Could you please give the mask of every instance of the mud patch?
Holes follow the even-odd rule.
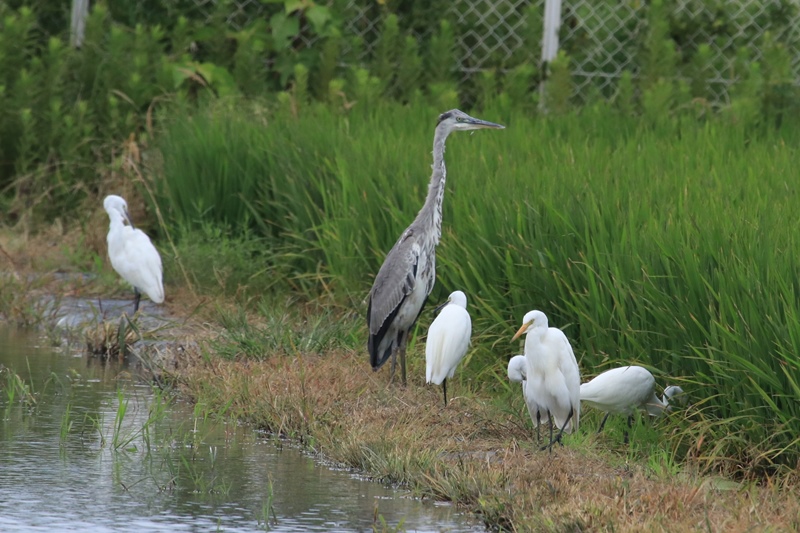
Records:
[[[165,308],[143,299],[138,312],[134,314],[132,300],[93,298],[45,296],[42,302],[49,327],[54,335],[61,338],[63,343],[73,353],[82,351],[92,358],[124,360],[135,369],[143,371],[159,382],[178,369],[180,360],[187,348],[197,348],[197,343],[189,338],[183,321],[168,315]]]

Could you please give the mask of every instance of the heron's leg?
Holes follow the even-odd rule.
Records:
[[[398,352],[404,350],[404,345],[405,339],[407,334],[400,332],[397,337],[397,343],[396,348],[393,349],[391,356],[392,360],[389,384],[393,383],[396,369]]]
[[[392,352],[392,357],[390,373],[390,378],[389,382],[391,383],[393,382],[396,368],[397,358],[397,350],[396,350]]]
[[[139,292],[138,288],[134,287],[134,293],[135,297],[134,302],[134,314],[138,311],[140,304],[141,297],[141,293]]]
[[[404,388],[407,384],[406,361],[406,356],[407,340],[408,334],[403,336],[400,347],[400,360],[401,370],[402,384]]]
[[[540,435],[541,415],[541,411],[537,409],[536,415],[537,425],[536,429],[537,439],[537,444],[539,443],[541,439]]]
[[[444,378],[442,385],[443,386],[444,398],[444,406],[447,407],[447,401],[446,382],[446,378]]]
[[[607,412],[602,420],[597,432],[598,433],[600,433],[603,429],[606,422],[610,414],[610,412]]]

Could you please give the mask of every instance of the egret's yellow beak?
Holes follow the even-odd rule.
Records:
[[[530,325],[530,323],[524,323],[516,333],[511,340],[512,342],[519,338],[526,331]]]

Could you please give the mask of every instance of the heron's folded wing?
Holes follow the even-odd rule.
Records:
[[[412,292],[416,284],[416,276],[419,265],[421,249],[412,231],[408,230],[389,252],[375,279],[370,295],[369,329],[371,334],[375,335],[379,332],[384,322],[400,305],[407,295]]]

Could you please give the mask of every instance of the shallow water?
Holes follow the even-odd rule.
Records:
[[[401,492],[361,479],[346,470],[328,468],[290,445],[278,445],[251,428],[205,416],[202,410],[167,398],[119,364],[105,363],[38,345],[36,336],[0,329],[0,365],[6,367],[0,374],[0,531],[264,531],[359,531],[382,530],[381,519],[390,527],[410,531],[483,531],[475,522],[450,506],[418,501]],[[23,384],[14,384],[15,373]]]

